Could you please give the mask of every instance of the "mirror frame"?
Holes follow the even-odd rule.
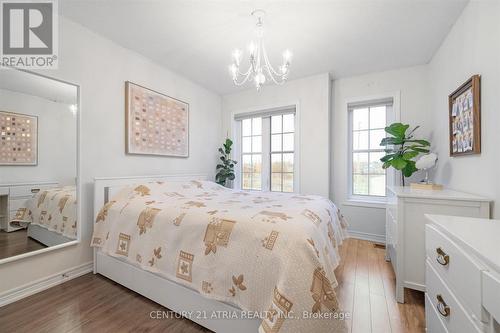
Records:
[[[79,244],[82,238],[82,204],[81,206],[82,198],[81,173],[81,85],[57,78],[27,70],[9,67],[9,69],[0,69],[0,71],[5,70],[15,70],[33,75],[56,81],[76,87],[77,91],[77,96],[76,100],[77,110],[76,116],[77,126],[76,158],[76,184],[77,206],[77,239],[72,241],[57,245],[29,252],[24,253],[6,258],[0,259],[0,264],[10,263],[11,262],[56,250]]]

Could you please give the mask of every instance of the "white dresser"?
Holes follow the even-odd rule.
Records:
[[[26,201],[39,191],[45,189],[58,186],[58,182],[38,182],[36,183],[26,183],[4,184],[0,184],[0,228],[7,232],[15,231],[21,228],[9,226],[9,223],[14,217],[18,209],[26,204]]]
[[[386,259],[391,261],[396,277],[396,300],[404,304],[404,288],[408,288],[425,291],[425,225],[428,221],[423,214],[438,214],[471,217],[489,218],[489,199],[461,192],[446,189],[442,190],[416,190],[409,187],[388,187],[388,201],[386,211]]]
[[[426,273],[427,291],[425,295],[427,331],[431,333],[449,332],[454,333],[470,333],[477,332],[500,333],[500,221],[483,219],[436,215],[427,215],[428,220],[432,223],[426,225]]]

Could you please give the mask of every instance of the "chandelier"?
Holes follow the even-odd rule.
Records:
[[[257,19],[255,32],[256,42],[252,41],[248,46],[249,60],[249,68],[243,72],[240,69],[242,55],[242,51],[237,49],[232,52],[233,63],[228,67],[235,85],[240,86],[252,79],[258,91],[266,81],[270,80],[278,85],[285,83],[289,75],[289,68],[293,54],[288,50],[283,51],[283,62],[277,70],[270,64],[264,43],[264,37],[263,18],[265,15],[265,11],[259,9],[252,12],[251,15]]]

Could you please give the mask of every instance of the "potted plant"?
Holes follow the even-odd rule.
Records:
[[[428,153],[430,144],[428,141],[414,138],[414,132],[421,126],[418,126],[409,131],[410,125],[399,123],[394,123],[385,128],[385,132],[390,135],[382,140],[380,144],[382,146],[386,146],[386,155],[379,160],[383,163],[383,168],[386,169],[392,167],[401,172],[402,187],[405,185],[405,177],[409,177],[418,170],[413,159],[417,157],[421,153]]]
[[[215,178],[217,183],[226,187],[232,187],[232,182],[235,178],[234,169],[234,165],[237,164],[237,161],[231,159],[230,153],[231,153],[233,142],[228,138],[224,141],[223,146],[218,149],[221,155],[220,157],[221,163],[217,164],[216,169],[217,173]]]

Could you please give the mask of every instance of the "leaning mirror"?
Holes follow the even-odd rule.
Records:
[[[0,69],[0,263],[16,256],[21,257],[71,243],[78,239],[78,200],[77,196],[78,156],[78,123],[79,95],[78,86],[29,72],[11,69]]]

